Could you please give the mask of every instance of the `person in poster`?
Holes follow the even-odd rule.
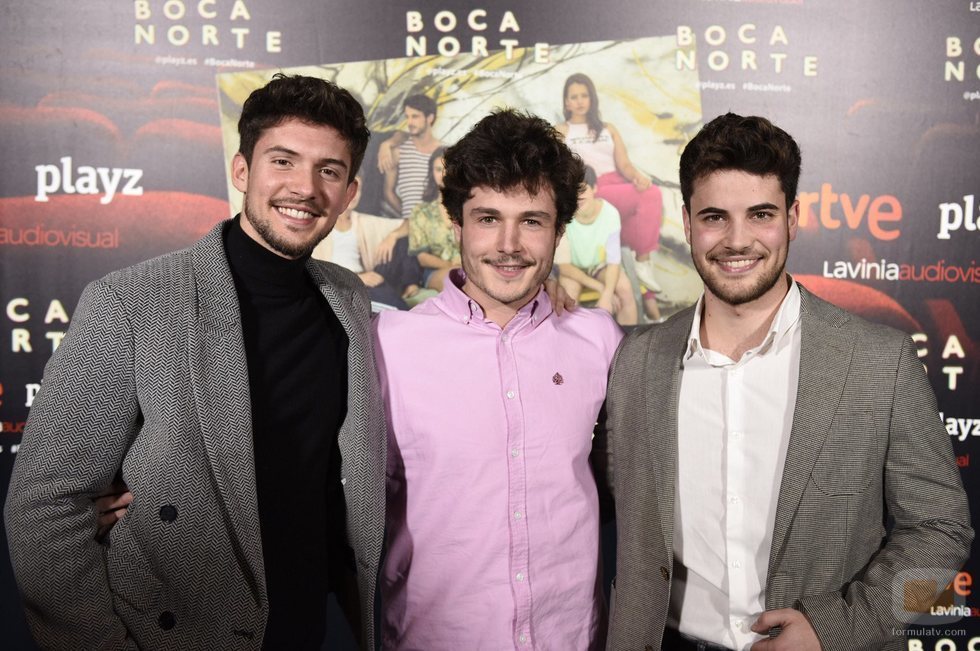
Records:
[[[644,307],[649,319],[660,320],[660,311],[653,294],[661,289],[655,277],[652,252],[658,249],[663,209],[661,192],[648,176],[636,168],[631,161],[622,137],[615,125],[602,121],[596,89],[592,79],[583,73],[574,73],[566,79],[563,91],[563,114],[566,122],[557,125],[570,148],[597,172],[596,196],[609,202],[619,211],[622,222],[622,243],[634,251],[636,257],[635,274],[645,289]]]
[[[33,405],[13,472],[5,513],[12,562],[34,636],[41,647],[63,649],[322,648],[326,633],[326,600],[333,585],[364,648],[372,650],[374,594],[384,529],[385,430],[369,326],[370,312],[366,289],[351,271],[309,257],[357,192],[355,177],[370,136],[361,106],[347,91],[319,78],[279,75],[247,97],[239,122],[240,145],[231,167],[234,186],[245,194],[242,214],[220,224],[193,246],[110,274],[86,287],[65,338],[46,368],[43,386]],[[93,502],[117,478],[133,492],[128,512],[109,532],[106,546],[96,541],[97,513]]]
[[[426,185],[430,159],[433,152],[443,144],[434,134],[433,127],[437,114],[437,103],[425,94],[418,93],[405,98],[403,110],[405,116],[407,133],[392,138],[382,144],[384,160],[391,160],[385,169],[384,195],[387,203],[394,213],[407,220],[416,206],[421,202]]]
[[[814,296],[785,272],[785,262],[798,227],[800,151],[792,137],[765,119],[727,114],[709,122],[685,148],[680,163],[685,231],[695,266],[705,285],[702,299],[662,324],[637,328],[622,342],[610,373],[605,416],[597,430],[598,468],[615,499],[618,537],[617,571],[612,598],[608,649],[750,649],[754,651],[900,649],[905,625],[899,618],[903,593],[929,578],[940,592],[968,556],[972,538],[967,501],[934,396],[910,338],[904,333],[865,321]]]

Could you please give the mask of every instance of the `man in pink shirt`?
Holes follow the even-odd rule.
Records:
[[[550,272],[556,245],[576,208],[584,167],[547,122],[529,115],[504,110],[486,117],[445,154],[446,172],[443,200],[460,243],[463,265],[439,295],[408,312],[385,312],[375,321],[378,359],[389,432],[387,488],[387,560],[381,574],[383,647],[387,649],[600,649],[605,639],[605,618],[599,572],[599,512],[596,486],[589,463],[594,426],[605,395],[607,371],[622,334],[607,312],[580,309],[556,319],[542,284]]]

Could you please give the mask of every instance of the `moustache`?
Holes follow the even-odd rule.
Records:
[[[484,257],[483,262],[494,265],[503,266],[533,266],[535,261],[528,260],[521,257],[507,256],[493,259]]]

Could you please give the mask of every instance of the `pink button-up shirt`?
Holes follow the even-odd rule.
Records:
[[[622,333],[606,312],[580,309],[556,318],[543,291],[502,328],[484,318],[481,308],[453,284],[462,282],[457,274],[440,295],[407,312],[383,312],[376,321],[377,355],[388,419],[388,549],[381,579],[383,605],[382,634],[384,649],[453,650],[547,649],[582,650],[602,648],[604,632],[603,602],[599,582],[599,521],[597,492],[589,461],[593,428],[605,394],[608,368]]]

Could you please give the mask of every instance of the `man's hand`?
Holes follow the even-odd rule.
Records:
[[[752,645],[751,651],[820,651],[822,647],[818,637],[808,619],[803,613],[793,609],[780,609],[764,612],[750,629],[759,634],[766,635],[771,628],[779,627],[783,630],[775,637],[761,640]]]
[[[385,140],[381,144],[378,151],[378,170],[382,175],[394,170],[395,164],[394,158],[392,154],[392,144],[389,140]]]
[[[380,274],[374,271],[369,271],[358,274],[358,275],[361,280],[367,287],[371,288],[379,286],[380,284],[384,282],[384,277]]]
[[[102,541],[116,523],[126,515],[129,506],[133,499],[132,493],[128,491],[126,484],[121,481],[115,481],[106,492],[98,496],[94,500],[98,515],[98,526],[95,540]]]
[[[577,305],[577,301],[571,298],[557,280],[549,277],[544,282],[544,288],[552,303],[553,310],[556,316],[560,316],[564,311],[574,309]]]

